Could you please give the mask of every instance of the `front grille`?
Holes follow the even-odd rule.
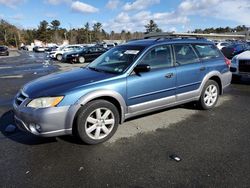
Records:
[[[29,97],[21,91],[17,96],[15,99],[15,102],[18,107],[20,105]]]
[[[239,72],[250,72],[250,60],[239,60]]]

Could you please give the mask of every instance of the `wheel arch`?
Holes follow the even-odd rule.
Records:
[[[220,91],[219,93],[220,95],[223,94],[223,88],[221,74],[219,71],[212,71],[208,73],[203,79],[199,89],[199,98],[204,87],[208,80],[213,80],[217,82],[219,86]]]
[[[87,94],[81,97],[76,103],[77,108],[72,116],[73,119],[72,119],[71,123],[73,131],[74,131],[74,127],[76,123],[76,118],[78,115],[81,108],[82,107],[88,103],[92,101],[102,99],[110,102],[116,106],[119,113],[120,119],[120,124],[124,122],[125,118],[125,114],[127,109],[127,107],[124,99],[118,92],[109,90],[97,90],[99,91],[94,91]]]
[[[212,80],[216,82],[219,86],[219,94],[222,95],[223,93],[222,81],[221,81],[220,77],[215,75],[215,76],[210,77],[209,80]]]

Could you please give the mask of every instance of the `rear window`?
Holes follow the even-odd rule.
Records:
[[[194,47],[197,51],[199,55],[202,59],[206,59],[217,58],[221,56],[221,54],[217,48],[213,45],[207,44],[195,44]]]
[[[221,43],[222,46],[228,46],[230,44],[228,43]]]

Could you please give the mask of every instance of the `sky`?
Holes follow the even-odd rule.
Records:
[[[145,31],[144,25],[146,25],[151,19],[155,21],[160,28],[165,31],[174,31],[181,32],[192,31],[199,28],[218,27],[234,27],[238,25],[243,25],[250,26],[250,0],[0,0],[0,19],[4,19],[21,28],[29,29],[30,28],[37,28],[41,20],[46,20],[49,22],[56,19],[61,22],[61,26],[68,29],[73,28],[82,28],[87,21],[92,25],[97,22],[102,23],[104,30],[109,32],[113,30],[114,31],[119,32],[123,30],[134,32],[135,31]]]

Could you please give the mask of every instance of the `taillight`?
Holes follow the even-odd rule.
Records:
[[[229,59],[225,58],[225,63],[228,67],[229,69],[231,65],[231,61]]]

